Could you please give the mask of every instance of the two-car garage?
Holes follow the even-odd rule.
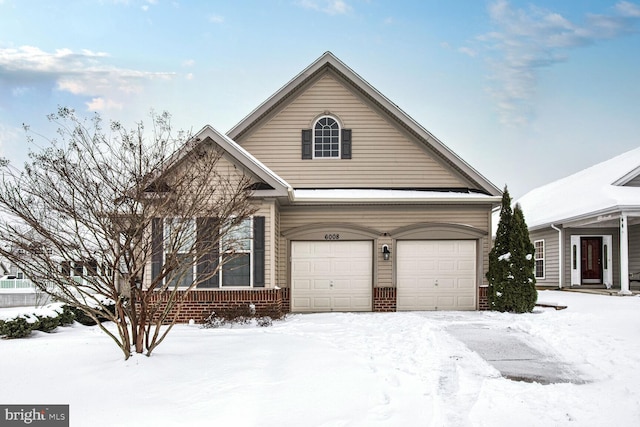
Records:
[[[291,241],[291,312],[368,311],[372,311],[373,301],[374,263],[373,241]],[[382,263],[395,262],[395,280],[397,291],[397,310],[476,310],[477,257],[476,252],[477,240],[397,240],[394,257],[389,261],[377,261]]]

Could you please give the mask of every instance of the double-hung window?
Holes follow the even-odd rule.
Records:
[[[155,219],[152,224],[152,278],[158,277],[163,268],[175,268],[175,263],[181,266],[175,270],[180,273],[164,283],[171,288],[176,286],[182,288],[191,286],[195,281],[198,289],[217,288],[244,288],[265,286],[264,268],[265,252],[264,242],[265,224],[264,217],[258,216],[244,220],[225,230],[220,230],[217,218],[201,218],[184,220],[175,218]]]
[[[252,244],[253,240],[252,219],[246,219],[230,229],[222,236],[221,240],[220,261],[223,267],[219,273],[219,285],[222,287],[233,287],[240,286],[249,287],[252,283]]]
[[[192,219],[166,218],[164,222],[164,241],[165,263],[176,262],[180,267],[176,269],[177,274],[172,279],[170,283],[170,287],[175,287],[176,283],[180,287],[188,287],[194,282],[194,258],[193,253],[195,242],[195,221]],[[175,256],[174,260],[170,259]]]
[[[534,242],[535,252],[535,277],[538,279],[543,279],[545,276],[545,267],[544,240],[538,240]]]

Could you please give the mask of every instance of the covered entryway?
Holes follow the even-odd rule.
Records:
[[[372,311],[372,241],[292,241],[291,246],[291,312],[298,312],[365,311]]]
[[[476,310],[476,240],[408,240],[397,242],[397,311],[418,310]]]

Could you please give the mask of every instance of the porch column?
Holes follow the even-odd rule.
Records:
[[[629,270],[628,247],[628,230],[627,225],[628,221],[627,214],[621,212],[620,221],[620,271],[621,289],[619,293],[621,295],[630,295],[632,294],[629,289]]]

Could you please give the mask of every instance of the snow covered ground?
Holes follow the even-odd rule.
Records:
[[[52,334],[36,332],[28,339],[0,340],[0,404],[70,404],[71,426],[560,426],[640,426],[640,298],[544,291],[538,300],[568,305],[567,310],[538,309],[532,314],[520,315],[486,312],[433,312],[293,315],[269,328],[243,327],[208,329],[184,325],[177,326],[152,357],[136,356],[125,362],[116,346],[96,328],[77,325],[57,329]],[[497,370],[446,331],[448,327],[468,323],[481,324],[486,331],[509,328],[531,337],[533,347],[572,365],[588,381],[584,384],[542,384],[511,381],[501,377]]]

